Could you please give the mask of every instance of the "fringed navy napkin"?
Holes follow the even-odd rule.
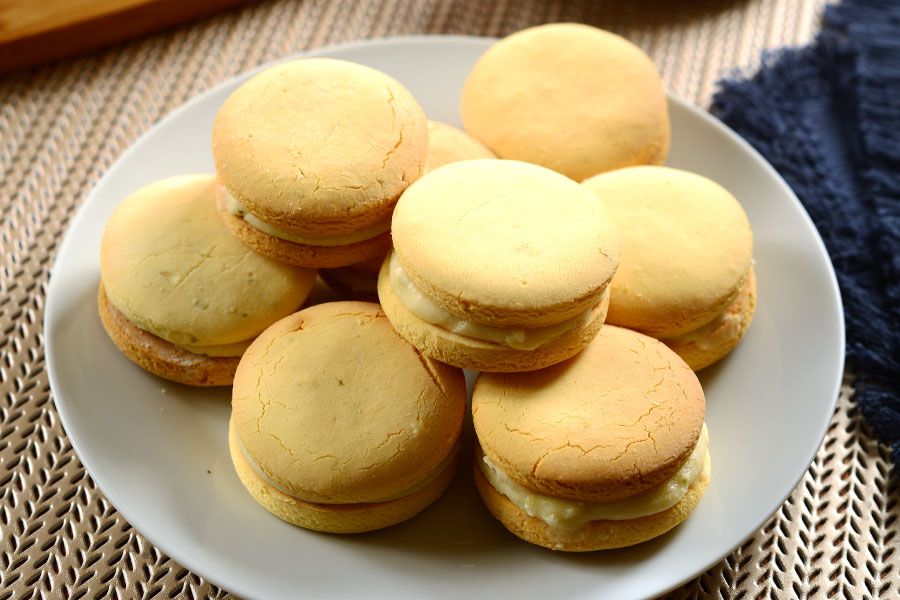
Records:
[[[763,68],[749,80],[726,80],[713,100],[713,112],[748,141],[781,173],[805,206],[821,234],[836,269],[845,308],[848,368],[856,375],[856,399],[876,436],[892,447],[894,464],[900,474],[900,3],[896,0],[847,0],[826,9],[822,30],[810,47],[783,50],[765,57]]]

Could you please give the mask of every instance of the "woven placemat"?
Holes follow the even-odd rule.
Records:
[[[56,251],[73,213],[116,157],[161,117],[189,98],[234,74],[276,58],[316,46],[364,38],[417,33],[451,33],[499,36],[536,23],[569,20],[591,23],[627,36],[652,54],[669,87],[684,98],[707,106],[717,78],[734,65],[753,69],[763,48],[803,43],[816,31],[823,0],[709,0],[684,3],[649,0],[564,3],[548,1],[381,1],[339,2],[323,1],[271,1],[251,5],[100,52],[0,78],[0,448],[0,598],[225,598],[231,596],[172,561],[135,531],[94,486],[64,433],[52,402],[44,361],[42,322],[46,286]],[[824,444],[807,474],[777,514],[754,536],[721,563],[671,595],[676,598],[895,597],[900,593],[900,556],[893,550],[899,499],[885,450],[871,442],[846,382]]]

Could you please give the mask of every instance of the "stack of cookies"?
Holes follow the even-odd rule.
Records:
[[[587,551],[633,545],[662,534],[684,520],[699,503],[711,479],[704,393],[694,372],[724,357],[745,334],[756,306],[751,231],[741,205],[723,187],[699,175],[663,167],[671,140],[665,93],[654,64],[640,49],[616,35],[580,24],[554,24],[521,31],[498,42],[476,63],[461,94],[464,131],[428,119],[416,100],[399,82],[373,69],[335,59],[303,59],[279,64],[246,81],[221,106],[211,134],[216,174],[184,176],[153,183],[124,199],[107,224],[102,244],[99,304],[102,321],[114,343],[134,362],[156,375],[190,385],[233,385],[229,446],[238,477],[258,503],[281,519],[309,529],[343,534],[373,530],[409,519],[442,495],[461,463],[461,436],[467,405],[463,368],[480,371],[470,402],[477,443],[472,453],[475,483],[488,510],[517,537],[554,550]],[[306,302],[317,273],[340,300],[312,305]]]

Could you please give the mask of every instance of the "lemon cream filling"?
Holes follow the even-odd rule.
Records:
[[[742,319],[743,314],[748,308],[750,294],[749,289],[750,283],[749,279],[754,276],[752,270],[755,261],[751,261],[751,271],[744,280],[743,286],[736,297],[727,305],[723,311],[706,324],[698,328],[680,335],[663,338],[659,340],[673,348],[686,346],[692,344],[697,348],[703,350],[715,350],[728,344],[741,335]]]
[[[361,502],[357,501],[351,502],[344,502],[343,504],[367,504],[391,501],[411,495],[424,489],[433,482],[447,469],[451,467],[461,448],[461,440],[458,438],[446,456],[430,474],[412,487],[392,495],[374,500]],[[305,502],[320,504],[342,504],[337,502],[333,503],[323,503],[319,501],[305,498],[285,489],[277,484],[264,474],[257,463],[248,453],[240,437],[235,433],[239,448],[244,459],[251,467],[258,477],[272,487],[289,496]]]
[[[577,316],[557,324],[549,326],[529,329],[500,327],[474,323],[460,318],[443,309],[422,294],[408,278],[395,252],[391,251],[389,267],[389,280],[391,287],[403,305],[418,318],[456,334],[481,340],[496,343],[520,350],[532,350],[559,337],[565,333],[584,326],[590,321],[592,308]]]
[[[229,344],[209,345],[181,344],[171,343],[183,349],[196,354],[206,355],[212,357],[241,357],[246,350],[255,338]]]
[[[740,334],[741,322],[741,315],[731,311],[729,307],[707,324],[696,329],[680,335],[661,339],[663,343],[673,347],[679,347],[691,344],[702,350],[713,350],[722,346],[734,339]]]
[[[689,487],[700,476],[706,460],[708,445],[708,434],[705,422],[697,443],[688,459],[672,477],[655,487],[625,500],[610,502],[583,502],[547,496],[527,489],[514,481],[479,451],[479,467],[490,484],[529,516],[540,519],[552,527],[563,530],[577,530],[593,520],[622,520],[633,519],[662,512],[675,505],[683,498]]]
[[[285,231],[269,224],[247,211],[229,191],[225,190],[225,196],[229,212],[243,219],[246,223],[254,228],[274,237],[295,243],[314,246],[343,246],[368,240],[389,231],[391,223],[390,218],[369,227],[347,234],[328,237],[310,237]]]

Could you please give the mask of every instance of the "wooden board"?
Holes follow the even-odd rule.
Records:
[[[209,14],[248,0],[0,0],[0,73],[35,65],[154,31],[188,19]]]

